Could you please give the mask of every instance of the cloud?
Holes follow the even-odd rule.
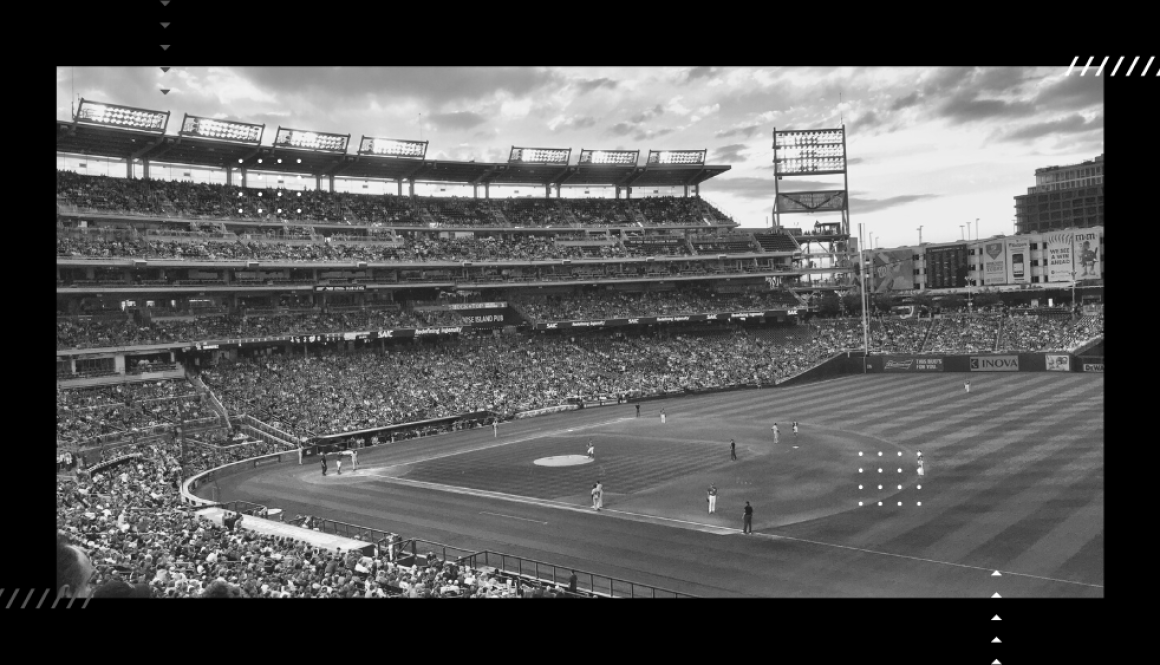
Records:
[[[521,98],[542,88],[561,84],[565,81],[556,73],[538,68],[516,67],[239,67],[234,69],[259,88],[273,93],[283,100],[290,96],[335,100],[365,100],[369,90],[376,96],[398,100],[417,100],[432,106],[439,106],[450,102],[491,98],[501,91]]]
[[[736,136],[744,136],[745,138],[749,138],[763,126],[755,124],[717,132],[714,136],[717,138],[726,138]]]
[[[661,104],[657,104],[655,107],[646,110],[630,118],[630,121],[635,124],[639,124],[664,114],[664,109]]]
[[[731,144],[715,148],[709,160],[715,162],[735,162],[744,161],[745,157],[743,154],[749,147],[745,144],[739,143],[737,144]]]
[[[703,66],[695,67],[689,70],[686,75],[685,80],[686,83],[699,79],[709,77],[717,71],[716,67]]]
[[[639,130],[632,136],[636,140],[648,140],[670,134],[676,131],[676,128],[661,128],[663,129],[651,130]]]
[[[847,158],[847,165],[854,165],[862,163],[866,161],[864,158],[858,157],[853,158]]]
[[[773,199],[774,185],[772,177],[768,178],[750,177],[735,177],[719,176],[702,183],[701,188],[703,192],[718,192],[731,194],[740,198],[757,199]]]
[[[923,195],[904,195],[891,197],[883,199],[870,199],[851,196],[850,203],[850,209],[860,214],[880,211],[920,201],[927,200],[938,197],[938,195],[932,194],[925,194]]]
[[[629,123],[621,122],[610,127],[608,132],[616,136],[625,136],[633,132],[634,126]]]
[[[1035,104],[1049,110],[1077,110],[1104,103],[1104,77],[1083,76],[1067,76],[1057,83],[1045,87],[1034,99]]]
[[[618,81],[607,78],[600,78],[596,79],[580,79],[574,83],[582,94],[601,88],[615,89],[618,85]]]
[[[898,111],[914,105],[918,103],[919,97],[918,92],[912,92],[911,94],[904,97],[898,98],[891,104],[890,109],[892,111]]]
[[[1086,122],[1082,115],[1077,113],[1057,120],[1034,123],[1011,132],[1002,137],[1001,140],[1008,141],[1029,141],[1047,135],[1080,133],[1095,130],[1102,130],[1104,126],[1103,116],[1099,115]]]
[[[548,123],[549,130],[556,133],[564,131],[582,129],[595,126],[597,119],[590,116],[576,116],[566,117],[560,116]]]
[[[489,120],[481,115],[473,112],[463,111],[462,112],[444,113],[438,113],[430,115],[430,122],[440,129],[457,130],[467,130],[485,123]]]
[[[1035,113],[1034,105],[1028,102],[1016,101],[1008,101],[997,99],[978,99],[975,92],[964,92],[953,96],[939,107],[938,114],[956,124],[1003,117],[1010,118],[1024,117]]]

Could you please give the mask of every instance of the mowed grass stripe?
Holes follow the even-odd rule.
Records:
[[[964,559],[969,563],[978,561],[987,566],[996,565],[1001,562],[1010,569],[1053,577],[1057,577],[1058,569],[1068,557],[1102,530],[1102,515],[1084,509],[1098,504],[1102,506],[1103,467],[1091,468],[1076,484],[1064,486],[1049,499],[1039,502],[1037,510],[1020,519],[1012,522],[1008,528],[996,534],[992,538],[977,545]],[[1045,544],[1051,549],[1036,548],[1055,531],[1057,536]],[[1091,583],[1102,584],[1102,573],[1095,579],[1083,579]],[[1095,577],[1099,571],[1088,571],[1088,576]],[[1071,530],[1065,535],[1060,531],[1064,527]],[[1099,518],[1096,522],[1089,521],[1092,516]]]
[[[983,566],[989,565],[984,561],[977,562],[970,560],[971,554],[983,543],[996,539],[1016,525],[1034,517],[1044,502],[1058,497],[1071,496],[1094,497],[1097,492],[1090,492],[1074,483],[1083,479],[1095,466],[1100,465],[1099,456],[1088,453],[1066,463],[1057,474],[1027,486],[1011,483],[1005,485],[1002,492],[991,492],[986,496],[991,501],[986,518],[967,520],[962,526],[929,545],[924,556],[942,557],[948,560]],[[1044,450],[1022,454],[1011,460],[1013,468],[1035,464],[1045,458]],[[1009,569],[1046,575],[1042,570],[1034,571],[1013,567]]]
[[[922,400],[886,406],[862,417],[862,426],[866,431],[890,439],[895,432],[910,431],[935,423],[944,423],[952,418],[961,422],[977,416],[979,409],[985,409],[989,412],[1009,405],[1013,398],[1027,394],[1035,394],[1052,390],[1051,386],[1043,386],[1034,380],[1017,379],[999,386],[993,386],[991,392],[985,397],[967,394],[961,390],[942,390],[942,386],[931,386],[932,390],[940,390],[937,394]]]
[[[940,483],[955,483],[950,493],[940,486],[938,496],[923,507],[943,505],[948,507],[928,517],[927,523],[913,527],[880,543],[883,549],[908,553],[922,551],[983,515],[1004,520],[1003,514],[996,511],[997,506],[1027,488],[1039,483],[1052,485],[1052,476],[1091,447],[1091,442],[1081,439],[1061,447],[1055,440],[1049,440],[1024,452],[1030,461],[1012,466],[1013,451],[1009,449],[1009,442],[967,464],[954,468],[954,480],[939,480]],[[937,481],[932,478],[925,486]]]
[[[1024,455],[1030,460],[1048,455],[1060,448],[1062,442],[1049,440],[1019,452],[1011,448],[1017,441],[1001,434],[1010,428],[1006,422],[997,422],[989,428],[1001,436],[972,437],[968,442],[952,442],[935,456],[928,455],[928,475],[919,482],[914,476],[914,460],[908,460],[903,468],[906,475],[924,488],[907,492],[893,501],[904,501],[904,508],[892,507],[898,513],[884,512],[873,513],[863,510],[817,521],[789,529],[795,536],[808,534],[821,540],[830,540],[854,546],[886,549],[886,543],[932,521],[944,519],[944,514],[962,511],[957,524],[962,524],[991,510],[978,504],[979,486],[996,486],[1013,476],[1012,459]],[[1073,444],[1081,454],[1088,444],[1082,440]],[[877,482],[879,474],[870,472],[864,481]],[[940,536],[932,535],[932,542],[917,542],[916,547],[928,546]],[[860,481],[859,475],[852,468],[851,479],[855,484]],[[1022,414],[1012,414],[1010,418],[1026,419]],[[963,450],[957,452],[951,447],[961,445]],[[918,549],[899,552],[912,554]],[[914,504],[918,501],[924,502],[921,508]],[[898,465],[893,458],[888,464]],[[865,468],[876,468],[875,463]],[[924,443],[924,449],[932,449]]]

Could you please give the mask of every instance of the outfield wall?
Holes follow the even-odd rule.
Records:
[[[1068,353],[1020,353],[996,354],[979,353],[971,354],[936,355],[930,354],[895,354],[871,355],[867,362],[867,373],[920,373],[943,372],[984,373],[999,372],[1065,372],[1102,371],[1102,358],[1081,358]],[[852,372],[861,372],[859,357]],[[1085,370],[1085,364],[1093,368]],[[1094,369],[1097,364],[1100,369]]]

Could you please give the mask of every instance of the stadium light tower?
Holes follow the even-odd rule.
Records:
[[[959,225],[960,227],[960,231],[961,239],[965,241],[964,225]]]
[[[923,225],[921,225],[917,228],[919,235],[919,239],[918,244],[921,245],[922,243],[922,233]]]
[[[859,270],[861,274],[862,310],[862,317],[864,340],[863,367],[864,373],[867,373],[868,357],[869,353],[868,336],[868,328],[867,313],[869,298],[868,286],[870,277],[867,264],[864,258],[865,254],[865,249],[863,235],[863,224],[859,222],[859,266]]]

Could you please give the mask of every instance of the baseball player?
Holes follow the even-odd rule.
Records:
[[[798,423],[796,421],[792,423],[792,428],[795,440],[796,441],[798,437],[799,429]]]
[[[779,443],[779,431],[778,424],[774,423],[771,429],[773,433],[773,439],[775,444]]]
[[[735,442],[732,438],[730,442],[731,456],[731,460],[736,461],[737,459]]]
[[[917,462],[918,467],[917,470],[918,475],[921,477],[925,475],[924,470],[924,462],[921,451],[918,451],[917,454],[918,459]]]
[[[336,458],[337,475],[341,475],[342,461],[342,456],[340,453]]]
[[[969,380],[968,380],[964,382],[965,393],[969,394],[970,392],[971,384]]]
[[[493,438],[498,438],[498,420],[493,420]]]
[[[594,445],[591,438],[588,443],[587,454],[589,459],[594,459]]]
[[[593,487],[590,492],[592,500],[592,508],[595,510],[599,510],[598,495],[599,494],[598,483],[594,483]]]
[[[596,494],[597,502],[597,511],[601,510],[603,506],[603,486],[602,481],[598,480],[596,487],[597,491],[597,496]]]
[[[708,511],[710,514],[715,513],[715,509],[718,490],[714,485],[710,485],[707,495]]]
[[[662,424],[666,424],[666,413],[663,407],[660,411],[660,419]]]

